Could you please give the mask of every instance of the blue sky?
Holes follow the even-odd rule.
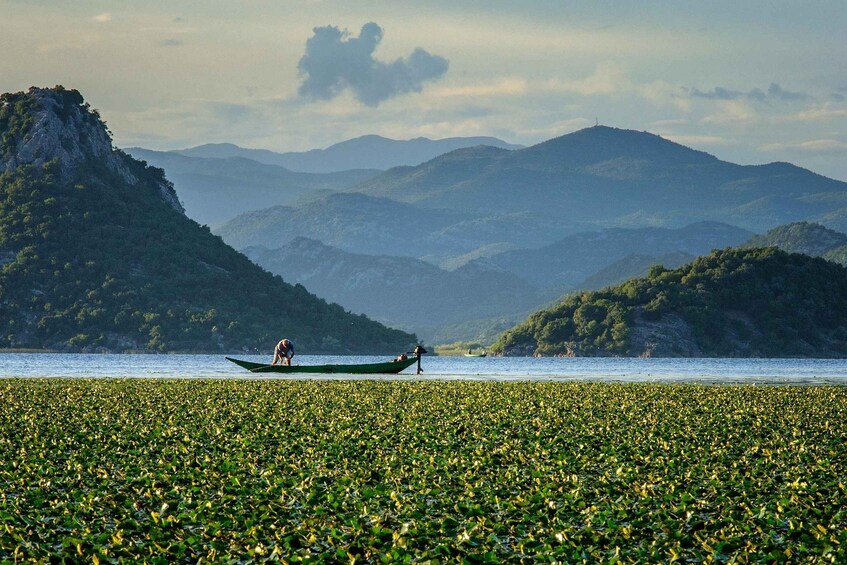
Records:
[[[847,53],[843,36],[847,23],[847,6],[842,0],[807,2],[763,1],[519,2],[489,1],[245,1],[96,1],[0,0],[0,90],[4,92],[57,84],[79,89],[107,121],[117,145],[169,149],[222,141],[282,151],[323,147],[355,136],[374,133],[394,138],[494,135],[511,142],[531,144],[592,125],[597,118],[604,125],[648,131],[744,165],[786,160],[840,180],[847,180]]]

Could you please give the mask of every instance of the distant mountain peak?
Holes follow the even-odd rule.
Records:
[[[524,148],[520,145],[511,144],[493,137],[456,137],[440,139],[421,137],[405,140],[396,140],[373,134],[368,134],[336,143],[325,148],[298,152],[279,153],[263,149],[246,149],[230,143],[212,143],[174,151],[185,156],[212,158],[246,157],[261,163],[277,165],[293,171],[308,173],[328,173],[355,170],[386,170],[400,166],[415,166],[457,149],[485,145],[511,150]]]
[[[650,132],[625,129],[597,125],[554,138],[522,150],[522,153],[560,153],[564,158],[577,164],[586,165],[618,158],[642,159],[663,162],[691,162],[710,163],[718,160],[715,156],[671,141]]]

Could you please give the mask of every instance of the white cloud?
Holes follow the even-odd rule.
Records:
[[[746,124],[753,122],[757,117],[756,113],[747,102],[739,100],[728,100],[718,102],[718,111],[701,119],[699,124],[706,125],[722,125],[727,126],[731,125]]]
[[[430,90],[430,96],[443,98],[460,97],[499,96],[516,96],[526,94],[529,85],[525,79],[518,77],[505,77],[488,83],[475,83],[463,85],[456,85],[435,87]]]
[[[817,154],[847,153],[847,142],[831,139],[818,139],[794,143],[774,143],[761,146],[759,150],[771,152],[794,151]]]
[[[842,118],[847,117],[847,108],[839,107],[833,107],[829,105],[825,105],[808,109],[782,118],[783,121],[806,121],[829,120],[835,118]]]
[[[690,135],[656,132],[661,136],[677,143],[691,147],[696,147],[705,145],[712,146],[725,146],[737,144],[737,140],[715,135]]]

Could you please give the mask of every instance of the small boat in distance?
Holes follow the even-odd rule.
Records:
[[[465,357],[477,357],[482,358],[487,356],[487,352],[483,349],[480,353],[474,353],[469,349],[467,353],[464,354]]]
[[[226,359],[254,373],[282,373],[286,374],[293,373],[336,374],[396,374],[417,362],[417,357],[410,357],[406,359],[377,363],[355,364],[295,365],[271,365],[247,361],[226,357]]]

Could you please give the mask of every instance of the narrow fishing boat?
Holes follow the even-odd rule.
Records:
[[[483,350],[479,353],[473,353],[470,349],[468,352],[464,354],[464,357],[472,357],[483,358],[487,356],[487,352]]]
[[[331,374],[396,374],[414,364],[418,361],[417,357],[410,357],[406,359],[378,363],[356,364],[295,365],[271,365],[252,362],[226,357],[226,359],[254,373],[308,373]]]

